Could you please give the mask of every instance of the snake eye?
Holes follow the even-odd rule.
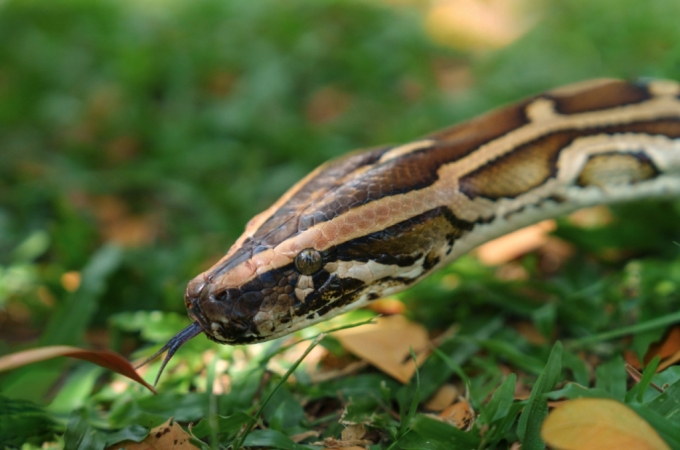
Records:
[[[296,257],[294,261],[296,269],[303,275],[311,275],[319,271],[323,265],[323,259],[321,253],[312,248],[302,250]]]

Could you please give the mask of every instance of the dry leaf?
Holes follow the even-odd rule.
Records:
[[[476,49],[499,48],[509,44],[520,36],[529,28],[530,22],[519,13],[518,0],[449,0],[433,2],[426,16],[426,28],[431,37],[439,43],[461,49]]]
[[[138,443],[129,440],[118,443],[108,447],[107,450],[166,450],[170,449],[185,450],[200,450],[189,442],[191,438],[172,418],[163,424],[150,430],[149,434],[142,442]]]
[[[366,434],[366,430],[363,424],[348,424],[343,430],[341,434],[342,439],[346,441],[353,440],[357,440],[362,438]]]
[[[99,224],[99,230],[105,240],[111,241],[125,247],[137,247],[150,244],[158,233],[159,225],[156,219],[151,215],[137,216],[130,213],[128,205],[120,198],[113,196],[98,196],[85,200],[85,205],[93,210]]]
[[[521,321],[513,324],[513,328],[521,335],[530,343],[534,345],[543,345],[548,341],[545,337],[535,326],[532,322],[526,321]]]
[[[672,356],[680,350],[680,325],[675,325],[666,333],[663,339],[660,343],[655,343],[650,346],[644,357],[644,363],[648,364],[657,354],[662,360]]]
[[[455,427],[465,431],[470,430],[474,423],[475,415],[474,410],[468,401],[461,398],[459,401],[451,405],[439,414],[439,418],[444,421]]]
[[[416,370],[410,355],[411,347],[415,353],[419,366],[425,361],[429,348],[428,332],[420,325],[410,322],[401,315],[396,315],[378,319],[375,325],[342,330],[333,334],[338,339],[346,350],[363,359],[403,383],[407,383]]]
[[[676,325],[670,329],[661,342],[650,345],[643,359],[646,365],[656,356],[660,356],[661,360],[656,372],[660,372],[680,361],[680,326]],[[641,370],[643,365],[632,351],[626,350],[624,353],[624,358],[627,363],[636,369]]]
[[[323,442],[316,442],[311,445],[322,445],[326,448],[323,450],[337,449],[352,450],[357,449],[364,450],[366,446],[373,445],[373,441],[360,439],[365,435],[366,431],[365,427],[361,424],[350,424],[345,427],[342,432],[341,439],[336,439],[332,437],[324,439]]]
[[[624,350],[623,355],[625,362],[632,367],[638,370],[642,369],[642,365],[637,356],[633,351],[629,350]]]
[[[334,438],[327,438],[322,442],[318,442],[312,443],[312,445],[319,446],[323,445],[325,450],[336,450],[340,449],[347,450],[365,450],[369,446],[373,444],[373,442],[369,440],[365,440],[349,441],[338,440]]]
[[[544,441],[552,448],[564,450],[614,450],[625,449],[648,450],[671,450],[652,427],[632,410],[623,404],[614,400],[605,399],[582,398],[568,401],[551,412],[546,419],[542,426],[541,435]]]
[[[651,344],[644,357],[645,364],[648,364],[657,354],[661,359],[657,372],[664,370],[668,367],[680,361],[680,326],[676,325],[664,336],[663,342],[656,344]]]
[[[373,311],[379,314],[384,315],[389,315],[402,314],[406,308],[403,302],[395,298],[388,297],[380,299],[371,302],[369,308]]]
[[[613,216],[610,209],[604,205],[596,206],[580,209],[572,213],[568,216],[568,220],[574,225],[583,228],[596,228],[605,226],[613,222]]]
[[[673,365],[680,361],[680,351],[677,352],[661,362],[658,367],[656,372],[660,372]]]
[[[114,352],[106,350],[86,350],[68,346],[48,346],[19,352],[0,357],[0,371],[10,370],[16,368],[37,362],[61,356],[64,356],[89,361],[103,367],[129,378],[143,385],[151,391],[155,393],[154,388],[150,385],[138,374],[130,363],[122,356]]]
[[[315,125],[321,125],[332,122],[346,111],[352,103],[352,97],[348,94],[332,86],[327,86],[317,91],[305,106],[305,113],[308,121]]]
[[[549,238],[548,234],[556,229],[556,224],[554,220],[546,220],[521,229],[493,240],[481,246],[476,250],[476,254],[480,261],[487,265],[496,265],[510,261],[524,254],[537,249],[547,243]]]
[[[424,405],[427,410],[434,411],[442,411],[454,403],[460,394],[457,388],[451,384],[443,384]]]
[[[302,441],[311,437],[318,438],[318,437],[320,433],[318,431],[312,430],[308,431],[289,436],[292,441],[296,443],[298,443]]]
[[[471,88],[475,84],[475,79],[471,71],[468,63],[456,59],[446,58],[440,58],[433,61],[434,74],[438,88],[443,92],[453,95],[457,95],[462,93]]]
[[[80,272],[76,271],[70,271],[63,273],[60,279],[62,285],[66,291],[71,292],[75,292],[79,287],[81,283],[81,276]]]
[[[362,446],[355,446],[355,445],[347,447],[348,446],[343,446],[339,447],[334,445],[341,442],[333,439],[329,438],[323,441],[325,442],[321,444],[316,443],[313,445],[329,445],[326,441],[330,442],[330,446],[324,447],[324,449],[322,450],[336,450],[340,449],[345,450],[366,450],[366,447]],[[369,445],[371,444],[370,442]]]

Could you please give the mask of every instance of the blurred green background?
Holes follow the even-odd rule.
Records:
[[[58,0],[2,2],[0,14],[0,333],[6,342],[34,338],[69,294],[62,281],[63,273],[82,270],[99,248],[111,241],[126,247],[95,300],[97,304],[88,323],[101,326],[113,312],[154,308],[181,312],[184,284],[230,247],[248,219],[268,205],[315,166],[352,149],[407,141],[503,103],[568,82],[599,76],[633,78],[644,76],[680,79],[680,3],[673,0],[642,2],[620,0],[535,2],[521,3],[517,17],[530,17],[529,32],[499,51],[466,45],[464,29],[449,39],[457,51],[434,45],[424,31],[427,3],[393,6],[367,1],[248,1],[222,0],[133,2]]]
[[[186,282],[219,258],[239,235],[248,219],[271,204],[278,196],[317,165],[353,149],[407,141],[502,104],[570,82],[596,77],[658,77],[680,80],[680,3],[676,0],[528,0],[499,7],[502,2],[479,2],[488,8],[486,21],[465,20],[475,15],[444,3],[345,0],[167,0],[124,1],[102,0],[0,0],[0,354],[37,344],[67,344],[110,347],[125,352],[133,350],[119,334],[134,317],[120,313],[157,310],[185,314],[182,298]],[[0,387],[6,395],[42,400],[59,373],[58,367],[35,376],[24,374],[0,377]]]

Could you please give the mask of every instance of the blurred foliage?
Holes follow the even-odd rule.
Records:
[[[451,50],[433,45],[421,27],[422,10],[414,6],[388,7],[374,2],[330,0],[256,1],[223,0],[119,2],[111,0],[0,1],[0,294],[0,354],[39,344],[103,345],[128,353],[140,344],[129,336],[160,344],[187,323],[182,300],[185,283],[225,252],[251,218],[317,165],[352,149],[410,140],[496,106],[561,84],[600,76],[630,78],[646,76],[680,79],[680,3],[675,0],[565,0],[527,3],[539,21],[518,41],[498,51]],[[516,417],[523,404],[503,402],[505,389],[487,403],[510,365],[530,387],[543,370],[553,343],[533,344],[508,324],[518,320],[529,321],[548,339],[575,339],[640,323],[679,310],[680,262],[678,255],[680,208],[671,202],[617,207],[613,224],[586,231],[562,220],[557,235],[575,244],[578,253],[556,273],[543,270],[540,255],[527,255],[519,264],[529,274],[527,282],[497,279],[496,271],[467,256],[404,295],[408,314],[437,331],[460,323],[458,336],[441,344],[442,358],[431,358],[420,371],[420,392],[372,371],[316,385],[296,371],[296,385],[283,385],[261,417],[270,429],[253,432],[245,444],[276,442],[284,448],[304,448],[286,436],[322,427],[323,437],[340,435],[338,395],[350,403],[354,421],[370,421],[387,443],[398,440],[402,448],[417,448],[421,438],[441,443],[450,432],[468,444],[509,446],[517,436]],[[278,340],[248,354],[245,364],[228,364],[231,393],[210,395],[204,369],[248,352],[196,339],[185,346],[170,364],[158,396],[152,397],[118,379],[102,384],[102,371],[90,365],[51,361],[0,376],[0,392],[7,397],[40,403],[58,424],[68,448],[88,434],[99,447],[118,438],[142,439],[145,430],[174,416],[177,421],[215,420],[222,424],[219,434],[211,422],[196,428],[223,446],[232,440],[255,404],[271,392],[281,377],[264,369],[282,345]],[[388,412],[426,399],[461,366],[470,374],[470,400],[492,431],[461,437],[417,414],[411,432]],[[597,340],[586,348],[605,361],[629,347],[641,358],[650,343],[662,336],[664,327],[637,333],[632,340]],[[563,379],[589,385],[589,368],[577,355],[577,344],[562,354]],[[659,430],[668,425],[678,426],[676,410],[667,405],[654,410],[663,419],[644,417]],[[20,404],[51,431],[53,424],[36,407]],[[677,388],[677,372],[656,382]],[[322,344],[339,352],[330,338]],[[599,381],[614,371],[598,371]],[[561,368],[552,363],[551,376]],[[655,401],[647,397],[640,408]]]

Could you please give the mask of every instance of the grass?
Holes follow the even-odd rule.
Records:
[[[0,289],[0,354],[43,345],[106,347],[137,358],[148,354],[188,324],[182,300],[185,283],[226,251],[249,220],[316,165],[353,149],[409,140],[529,94],[574,81],[601,76],[631,78],[646,76],[680,79],[679,5],[673,1],[574,0],[531,4],[539,23],[516,42],[497,51],[449,50],[432,43],[421,28],[421,11],[414,7],[385,7],[363,1],[263,1],[209,0],[135,4],[131,2],[56,0],[48,2],[7,1],[0,4]],[[623,356],[627,351],[642,360],[650,345],[666,335],[680,305],[679,203],[649,202],[612,208],[612,221],[587,229],[560,218],[555,235],[572,245],[573,255],[554,264],[547,253],[535,252],[496,269],[468,255],[400,296],[407,316],[439,335],[456,323],[456,333],[445,336],[409,384],[403,385],[369,366],[349,376],[315,382],[298,352],[286,338],[250,348],[218,346],[199,336],[179,351],[161,380],[157,396],[87,363],[53,360],[0,374],[0,436],[8,447],[99,448],[127,439],[141,441],[149,430],[172,417],[190,431],[198,447],[322,448],[310,443],[336,437],[350,424],[363,424],[373,448],[507,448],[521,439],[524,448],[544,448],[539,431],[550,401],[582,397],[613,398],[626,403],[657,430],[672,448],[678,448],[680,370],[675,366],[658,373],[644,368],[639,383],[626,375]],[[458,385],[478,417],[468,432],[426,416],[424,402],[446,383]],[[321,363],[339,369],[354,361],[330,333],[318,343],[329,353]],[[312,339],[324,330],[369,319],[374,313],[362,311],[297,334],[296,339]],[[529,325],[541,339],[530,339],[521,330]],[[498,277],[510,269],[522,277]]]

